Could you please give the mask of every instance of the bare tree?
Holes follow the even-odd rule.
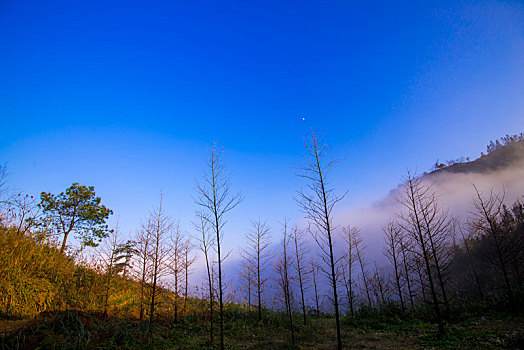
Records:
[[[197,183],[196,187],[198,195],[195,203],[204,209],[204,218],[210,225],[216,236],[216,244],[218,263],[219,310],[220,322],[220,349],[224,349],[223,314],[223,297],[222,264],[223,258],[221,254],[221,241],[223,237],[223,228],[225,224],[225,220],[224,215],[236,207],[241,202],[242,198],[240,194],[231,194],[230,187],[230,180],[226,173],[221,157],[223,150],[219,150],[215,142],[209,150],[209,155],[207,159],[207,170],[204,175],[202,184]]]
[[[469,242],[473,240],[474,231],[467,231],[466,234],[460,225],[458,230],[460,230],[467,257],[472,270],[479,297],[482,301],[484,298],[484,294],[482,288],[482,284],[481,284],[476,262],[473,257],[472,252],[470,246],[471,243]]]
[[[509,207],[505,206],[502,214],[501,221],[506,240],[509,244],[508,254],[510,266],[511,279],[516,286],[522,285],[524,261],[524,205],[518,200]]]
[[[313,257],[311,260],[311,272],[313,281],[314,293],[316,312],[317,315],[321,314],[320,313],[320,307],[318,289],[317,282],[318,270],[319,268],[315,261]]]
[[[438,283],[447,315],[450,316],[450,308],[446,285],[448,280],[453,256],[453,248],[455,240],[455,220],[450,216],[448,212],[441,209],[438,205],[436,194],[433,192],[428,198],[427,206],[423,207],[421,211],[425,230],[428,241]]]
[[[147,221],[142,223],[137,232],[134,240],[136,244],[135,249],[135,262],[137,266],[138,277],[140,282],[139,314],[139,319],[143,321],[145,310],[144,305],[148,304],[145,301],[147,283],[150,273],[150,268],[151,264],[150,257],[151,240],[152,230],[148,227],[151,223]]]
[[[17,234],[22,235],[27,233],[31,228],[37,224],[36,217],[40,214],[37,200],[31,195],[10,189],[7,185],[7,164],[0,165],[0,226],[13,226],[16,230]]]
[[[361,271],[362,281],[364,285],[364,291],[366,295],[367,299],[367,303],[370,308],[372,305],[371,295],[369,281],[370,277],[368,276],[368,272],[366,266],[367,261],[364,256],[362,251],[364,247],[362,241],[360,237],[358,237],[355,242],[355,247],[357,260],[359,263],[360,269]]]
[[[306,256],[307,252],[304,239],[304,232],[299,230],[295,227],[293,230],[292,237],[294,245],[295,251],[295,257],[293,266],[297,276],[298,280],[301,298],[301,305],[303,317],[303,322],[305,326],[307,323],[306,309],[305,296],[305,292],[307,291],[307,287],[308,273],[304,264],[306,260]]]
[[[189,281],[189,276],[191,272],[191,267],[196,260],[196,255],[192,254],[193,249],[193,245],[189,238],[184,242],[183,249],[183,258],[184,280],[184,313],[187,314],[187,308]]]
[[[250,222],[252,227],[246,236],[247,247],[242,254],[247,266],[247,275],[251,276],[256,288],[258,316],[258,320],[262,321],[262,312],[263,300],[262,295],[264,291],[264,286],[268,279],[266,275],[266,270],[270,262],[271,254],[269,250],[271,242],[269,228],[265,222],[262,222],[259,220]],[[250,284],[248,280],[248,285]]]
[[[213,314],[214,308],[213,304],[214,298],[213,267],[213,261],[211,255],[211,250],[215,242],[214,235],[209,229],[208,224],[202,212],[197,212],[198,223],[194,225],[200,231],[201,235],[200,242],[200,248],[204,255],[206,264],[207,286],[209,294],[209,301],[210,323],[210,344],[213,344],[214,338],[214,321]]]
[[[283,223],[282,251],[280,258],[277,263],[275,267],[278,275],[278,283],[280,287],[283,296],[285,308],[289,318],[292,342],[293,346],[295,345],[295,341],[293,321],[292,308],[292,298],[291,277],[289,273],[291,263],[288,252],[288,246],[291,239],[290,235],[288,232],[287,226],[288,224],[286,218]]]
[[[254,275],[253,268],[253,264],[248,260],[244,257],[242,261],[240,275],[243,281],[243,287],[246,291],[247,302],[248,308],[248,312],[251,312],[252,300],[251,300],[254,281],[253,276]]]
[[[34,225],[35,227],[37,223],[35,218],[39,215],[39,208],[36,199],[31,195],[20,193],[11,195],[6,201],[8,207],[7,214],[7,222],[16,228],[17,234],[22,235],[26,234]]]
[[[401,274],[405,279],[406,284],[408,289],[408,294],[410,301],[411,309],[415,308],[414,307],[414,297],[415,295],[413,290],[412,271],[413,270],[410,264],[409,259],[410,254],[409,249],[409,244],[408,242],[409,238],[402,232],[400,239],[400,252],[402,256],[402,260],[403,274]]]
[[[346,294],[348,301],[349,309],[352,317],[354,317],[355,307],[355,298],[353,277],[354,269],[357,258],[357,248],[361,241],[360,231],[357,227],[352,227],[348,226],[343,228],[343,237],[346,244],[344,258],[343,256],[342,273],[343,279],[346,290]]]
[[[8,196],[9,191],[7,185],[7,164],[5,163],[0,166],[0,226],[5,225],[7,220],[6,216],[7,212]]]
[[[182,280],[183,264],[183,259],[184,237],[178,221],[174,227],[173,232],[170,238],[170,246],[171,254],[169,263],[171,272],[173,276],[174,280],[173,284],[174,298],[174,317],[173,322],[177,323],[179,318],[179,314],[180,288]]]
[[[369,282],[375,297],[376,304],[381,309],[385,304],[388,298],[389,290],[388,286],[388,282],[386,278],[384,273],[378,267],[378,266],[375,260],[375,267],[374,272]]]
[[[105,284],[104,288],[105,292],[104,299],[104,317],[108,316],[108,308],[110,296],[114,289],[114,281],[116,276],[120,273],[124,271],[128,263],[128,254],[127,250],[129,243],[120,239],[119,234],[118,221],[115,229],[109,233],[107,239],[103,241],[98,252],[99,259],[105,279]]]
[[[333,189],[329,189],[329,184],[327,178],[328,173],[337,163],[337,161],[327,159],[328,155],[328,150],[327,146],[322,144],[320,139],[313,131],[310,137],[305,140],[306,153],[304,157],[304,163],[300,170],[299,176],[308,180],[307,190],[300,191],[297,201],[302,210],[310,221],[310,230],[322,253],[321,258],[329,268],[328,275],[329,275],[333,294],[332,300],[335,311],[337,345],[337,349],[342,350],[339,309],[339,301],[337,289],[337,260],[335,257],[333,246],[333,234],[334,228],[332,215],[335,205],[345,196],[337,196]]]
[[[418,285],[418,291],[416,287],[415,288],[420,296],[421,293],[423,302],[427,304],[431,304],[432,302],[428,297],[427,292],[428,288],[428,282],[424,280],[426,275],[424,261],[423,257],[417,254],[412,253],[411,256],[411,264],[416,276]]]
[[[444,233],[445,227],[448,220],[447,215],[440,210],[435,194],[430,186],[423,183],[420,178],[416,178],[408,171],[406,180],[403,186],[401,195],[397,200],[404,208],[404,212],[399,213],[399,224],[402,229],[408,233],[413,242],[413,251],[418,257],[421,262],[425,272],[424,276],[429,285],[435,317],[438,324],[440,338],[445,331],[435,279],[438,274],[436,267],[436,260],[439,259],[439,254],[437,254],[435,241],[442,239],[439,235]],[[421,279],[422,291],[424,286],[422,274],[420,276]],[[440,285],[444,291],[443,285]]]
[[[394,283],[399,299],[401,305],[402,311],[406,310],[402,291],[403,287],[402,274],[401,269],[402,231],[396,222],[390,219],[383,228],[384,236],[386,245],[384,251],[384,253],[394,268]]]
[[[484,255],[484,259],[497,268],[502,274],[506,290],[512,304],[515,302],[513,288],[510,279],[510,262],[512,249],[514,248],[510,239],[510,235],[504,230],[501,217],[503,216],[505,209],[504,203],[505,191],[500,195],[495,194],[492,189],[488,196],[483,196],[474,184],[475,194],[473,203],[474,207],[473,216],[469,222],[470,228],[489,240],[492,252]]]
[[[159,279],[168,274],[168,262],[170,255],[170,249],[168,249],[168,237],[173,227],[173,221],[171,217],[167,215],[163,208],[163,202],[162,193],[160,193],[159,207],[154,207],[150,213],[148,221],[149,221],[148,227],[151,231],[150,241],[151,253],[150,251],[151,267],[151,298],[149,320],[149,331],[150,333],[154,317],[155,310]]]

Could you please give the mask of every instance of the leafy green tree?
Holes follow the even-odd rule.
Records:
[[[101,198],[96,196],[95,191],[93,186],[87,187],[74,182],[66,191],[56,195],[44,192],[41,193],[41,201],[39,205],[42,210],[44,221],[48,220],[54,228],[57,234],[63,235],[61,250],[63,252],[65,248],[68,236],[73,232],[76,234],[76,238],[81,239],[83,246],[89,246],[96,247],[100,241],[108,235],[111,231],[106,223],[106,219],[114,212],[101,204]]]

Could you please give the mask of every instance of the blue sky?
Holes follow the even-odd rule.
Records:
[[[34,195],[41,191],[60,192],[74,182],[93,186],[106,204],[120,215],[120,226],[131,232],[157,199],[162,188],[168,208],[189,231],[194,210],[194,183],[204,172],[206,149],[216,139],[226,150],[224,158],[231,173],[233,189],[242,192],[246,200],[231,214],[227,243],[233,248],[252,218],[268,219],[277,234],[277,222],[285,215],[295,220],[301,217],[292,198],[303,183],[293,175],[294,165],[300,162],[303,146],[302,138],[312,127],[322,132],[334,155],[345,159],[331,176],[334,188],[350,192],[342,207],[366,206],[382,197],[399,182],[407,167],[426,172],[437,158],[442,160],[464,156],[477,157],[491,138],[524,131],[524,7],[520,1],[436,2],[256,1],[21,1],[7,0],[0,2],[0,162],[8,162],[10,184]]]

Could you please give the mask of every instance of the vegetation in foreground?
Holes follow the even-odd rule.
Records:
[[[167,319],[159,319],[153,323],[153,332],[149,334],[147,321],[142,321],[132,318],[105,317],[100,313],[69,310],[61,312],[44,313],[20,327],[20,323],[16,321],[4,321],[0,322],[3,333],[1,340],[2,349],[213,349],[218,346],[209,344],[209,323],[189,316],[176,324]],[[346,349],[522,349],[524,345],[524,319],[502,314],[477,317],[469,316],[448,325],[448,330],[444,338],[438,339],[438,325],[407,317],[401,318],[397,315],[379,315],[363,317],[358,319],[343,318],[341,329],[342,341]],[[263,323],[259,323],[257,313],[241,310],[237,307],[231,307],[225,314],[225,347],[232,349],[332,349],[337,346],[333,318],[319,317],[312,317],[306,326],[300,324],[300,317],[295,315],[297,325],[295,329],[296,346],[291,346],[287,315],[266,310]],[[9,329],[11,322],[18,330]]]

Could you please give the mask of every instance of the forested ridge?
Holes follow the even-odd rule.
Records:
[[[365,241],[366,231],[354,225],[341,225],[336,210],[346,194],[330,186],[330,173],[338,164],[319,136],[313,133],[305,139],[304,161],[295,173],[304,186],[295,199],[308,224],[302,227],[282,216],[279,227],[270,227],[263,218],[252,220],[244,237],[238,270],[224,271],[230,253],[222,248],[224,234],[228,236],[227,221],[244,197],[234,188],[222,159],[223,149],[215,144],[207,151],[202,178],[195,187],[195,221],[186,227],[165,210],[163,193],[132,235],[107,224],[118,208],[107,208],[93,187],[75,183],[59,194],[42,192],[38,198],[8,188],[8,166],[0,167],[0,328],[2,349],[109,348],[248,348],[252,349],[413,348],[524,348],[524,193],[507,193],[505,188],[494,184],[489,190],[471,183],[472,195],[468,212],[454,212],[443,206],[433,181],[445,173],[488,173],[509,167],[521,167],[524,156],[523,134],[505,137],[489,144],[486,153],[476,160],[436,161],[433,172],[419,176],[408,171],[394,196],[399,209],[384,220],[382,253],[387,264],[372,261]],[[192,282],[195,273],[201,274],[198,285]]]

